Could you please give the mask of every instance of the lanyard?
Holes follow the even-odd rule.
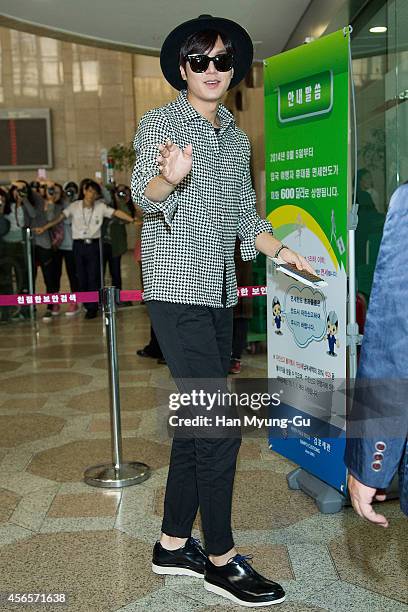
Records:
[[[86,222],[84,210],[83,200],[81,204],[82,208],[82,213],[85,230],[83,233],[84,235],[87,234],[88,234],[88,232],[93,215],[94,211],[95,204],[92,205],[92,210],[88,220],[88,222]]]

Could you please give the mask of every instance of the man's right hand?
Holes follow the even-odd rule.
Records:
[[[165,144],[159,145],[159,156],[157,157],[157,161],[160,168],[161,174],[165,181],[172,185],[176,186],[190,173],[192,166],[192,144],[188,145],[182,150],[170,140],[167,140]]]
[[[386,497],[384,493],[379,491],[375,488],[366,485],[356,479],[353,475],[349,474],[348,479],[348,489],[353,508],[359,516],[373,523],[383,527],[388,527],[388,520],[383,515],[376,513],[372,506],[373,501],[384,501]]]
[[[38,235],[39,235],[43,234],[46,230],[45,227],[36,227],[38,228],[33,228],[33,232]]]

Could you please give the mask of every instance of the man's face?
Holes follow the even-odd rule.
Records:
[[[217,101],[221,99],[229,87],[233,73],[233,69],[227,72],[219,72],[215,67],[213,62],[210,63],[206,71],[202,73],[194,73],[191,69],[189,62],[187,60],[185,69],[180,65],[180,70],[182,78],[186,80],[189,93],[194,95],[197,98],[203,101]],[[220,36],[219,36],[214,46],[211,50],[207,50],[206,54],[212,57],[218,54],[226,53],[225,47]]]

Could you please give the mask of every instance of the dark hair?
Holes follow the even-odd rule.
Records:
[[[12,184],[8,191],[8,195],[4,210],[4,214],[11,214],[11,204],[16,202],[14,195],[14,191],[19,188]],[[22,179],[17,179],[14,182],[24,183],[27,193],[27,198],[31,205],[36,206],[37,202],[33,195],[33,192],[28,182]]]
[[[213,48],[219,36],[220,36],[227,52],[234,52],[233,44],[229,37],[224,33],[219,32],[215,30],[208,29],[190,35],[185,41],[180,50],[179,64],[185,68],[187,55],[195,53],[201,54],[205,53]]]
[[[54,185],[54,187],[58,187],[60,190],[60,195],[59,200],[55,203],[57,204],[62,203],[63,198],[64,196],[64,192],[63,188],[61,184],[55,182]]]
[[[366,168],[362,168],[357,171],[357,187],[359,190],[361,181],[366,175],[370,175],[371,177],[371,171]]]
[[[95,190],[98,196],[101,197],[102,193],[101,188],[99,184],[93,180],[89,178],[86,178],[81,180],[79,187],[78,200],[83,200],[84,198],[84,191],[91,187]]]

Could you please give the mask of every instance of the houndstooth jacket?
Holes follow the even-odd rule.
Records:
[[[217,135],[210,122],[197,112],[187,99],[187,91],[182,91],[176,99],[165,106],[151,110],[142,117],[134,141],[136,159],[131,182],[133,201],[144,210],[142,237],[142,259],[144,299],[217,307],[221,307],[224,266],[226,274],[227,307],[237,304],[237,287],[235,274],[234,251],[236,236],[241,240],[241,255],[244,260],[255,259],[257,252],[255,245],[255,237],[262,232],[273,233],[270,223],[260,218],[255,207],[256,198],[250,175],[250,145],[247,135],[236,126],[233,115],[223,106],[219,106],[218,116],[221,127]],[[191,143],[193,148],[192,170],[164,202],[152,202],[144,196],[146,185],[160,172],[157,162],[158,146],[169,138],[182,149]]]

